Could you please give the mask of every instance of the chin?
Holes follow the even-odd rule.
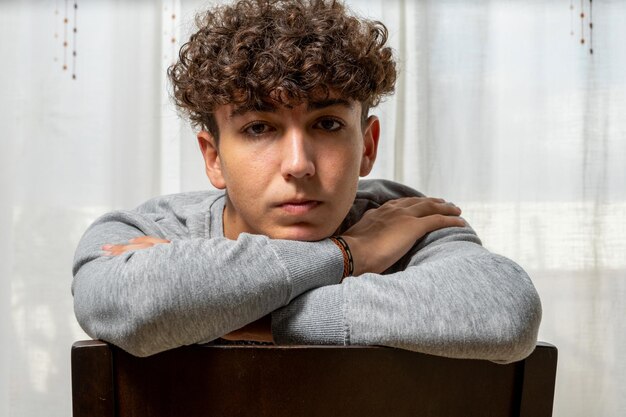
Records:
[[[326,238],[332,236],[332,231],[326,231],[327,227],[322,228],[309,225],[293,225],[295,226],[286,227],[269,237],[276,239],[304,241],[318,241]]]

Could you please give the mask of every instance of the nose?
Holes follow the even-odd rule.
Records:
[[[281,173],[286,180],[293,178],[303,178],[315,175],[315,164],[313,156],[313,150],[311,145],[307,139],[304,132],[300,129],[291,129],[286,132],[283,142],[281,169]]]

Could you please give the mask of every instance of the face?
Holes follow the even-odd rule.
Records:
[[[370,117],[364,127],[361,121],[361,106],[358,102],[330,97],[320,102],[310,101],[294,106],[286,106],[248,111],[237,111],[230,105],[220,107],[214,112],[220,134],[218,146],[208,132],[199,132],[198,139],[205,161],[208,176],[214,186],[227,191],[227,199],[224,214],[224,232],[226,237],[234,239],[242,232],[267,235],[271,238],[310,241],[320,240],[329,236],[338,228],[354,201],[359,177],[369,174],[375,159],[379,134],[379,123],[376,117]]]

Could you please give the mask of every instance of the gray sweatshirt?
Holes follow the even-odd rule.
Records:
[[[541,305],[536,291],[526,273],[515,262],[486,250],[471,227],[441,229],[419,239],[411,250],[384,274],[368,273],[341,281],[343,262],[341,250],[328,239],[316,242],[274,240],[262,235],[241,234],[236,241],[224,238],[222,216],[226,196],[217,190],[184,193],[154,198],[133,210],[114,211],[99,218],[87,229],[78,246],[74,259],[72,288],[76,318],[87,334],[114,344],[137,356],[145,356],[183,345],[208,342],[271,313],[272,331],[275,343],[284,344],[383,345],[450,357],[485,359],[505,363],[522,359],[534,349],[541,316]],[[378,207],[389,199],[423,195],[407,187],[390,181],[362,180],[353,206],[339,230],[345,230],[358,221],[366,210]],[[125,243],[130,239],[145,235],[169,239],[171,243],[127,252],[118,256],[106,256],[100,247],[105,244]]]

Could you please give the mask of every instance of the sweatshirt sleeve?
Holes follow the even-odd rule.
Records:
[[[137,356],[146,356],[178,346],[210,341],[257,319],[287,304],[302,293],[317,287],[339,283],[344,263],[340,251],[331,241],[307,242],[272,240],[263,236],[243,234],[235,241],[222,238],[203,238],[187,239],[169,235],[154,222],[137,212],[119,211],[101,217],[86,232],[80,242],[74,258],[72,291],[76,316],[80,325],[89,336],[110,342]],[[106,256],[100,247],[107,243],[125,242],[132,238],[146,235],[157,236],[171,240],[170,244],[159,244],[147,249],[130,251],[118,256]]]
[[[541,304],[537,293],[527,274],[514,261],[486,251],[471,227],[442,229],[429,234],[417,244],[403,269],[386,275],[368,273],[360,276],[347,278],[342,284],[327,286],[309,291],[272,314],[272,330],[276,343],[299,344],[383,345],[448,357],[482,359],[505,363],[523,359],[534,350],[541,316]]]

